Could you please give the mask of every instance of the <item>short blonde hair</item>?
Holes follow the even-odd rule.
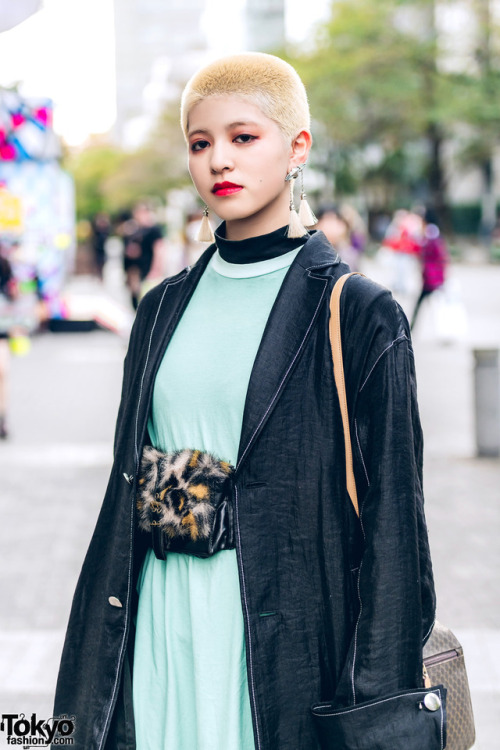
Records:
[[[193,75],[185,87],[181,101],[181,126],[187,141],[188,136],[188,120],[191,109],[201,101],[209,97],[230,94],[239,95],[255,103],[265,115],[277,123],[284,135],[291,141],[303,130],[310,131],[310,112],[305,87],[295,69],[285,61],[275,56],[257,52],[248,52],[224,57],[209,64]]]

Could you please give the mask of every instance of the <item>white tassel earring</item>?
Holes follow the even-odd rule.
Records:
[[[196,239],[200,242],[207,242],[212,243],[215,241],[215,237],[208,216],[209,211],[208,206],[205,206],[203,212],[203,216]]]
[[[303,168],[300,165],[292,169],[284,179],[290,183],[290,202],[289,206],[290,210],[290,215],[287,236],[290,238],[299,238],[304,236],[307,232],[300,219],[295,209],[294,200],[294,181]]]
[[[304,187],[303,173],[305,165],[305,163],[300,171],[300,183],[301,187],[300,198],[299,216],[300,220],[305,227],[313,227],[318,221],[311,208],[308,202]]]

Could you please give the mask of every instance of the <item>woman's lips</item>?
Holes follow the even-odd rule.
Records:
[[[222,183],[216,183],[212,189],[212,193],[217,196],[224,196],[231,195],[238,192],[244,188],[240,185],[228,182],[224,182]]]

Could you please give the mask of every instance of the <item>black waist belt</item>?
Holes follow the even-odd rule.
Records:
[[[164,560],[168,551],[184,553],[204,558],[212,555],[221,550],[234,548],[234,513],[232,499],[232,480],[235,467],[209,453],[196,450],[187,449],[170,453],[164,453],[150,446],[145,446],[142,454],[137,499],[139,529],[151,533],[151,541],[156,557]]]

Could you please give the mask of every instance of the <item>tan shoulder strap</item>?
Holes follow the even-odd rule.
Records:
[[[351,275],[364,275],[355,272],[342,275],[336,282],[332,292],[330,303],[330,312],[329,331],[333,361],[334,376],[340,404],[344,432],[346,467],[346,476],[347,490],[355,511],[359,517],[359,510],[353,466],[353,460],[345,382],[342,349],[340,317],[340,298],[345,283]]]

